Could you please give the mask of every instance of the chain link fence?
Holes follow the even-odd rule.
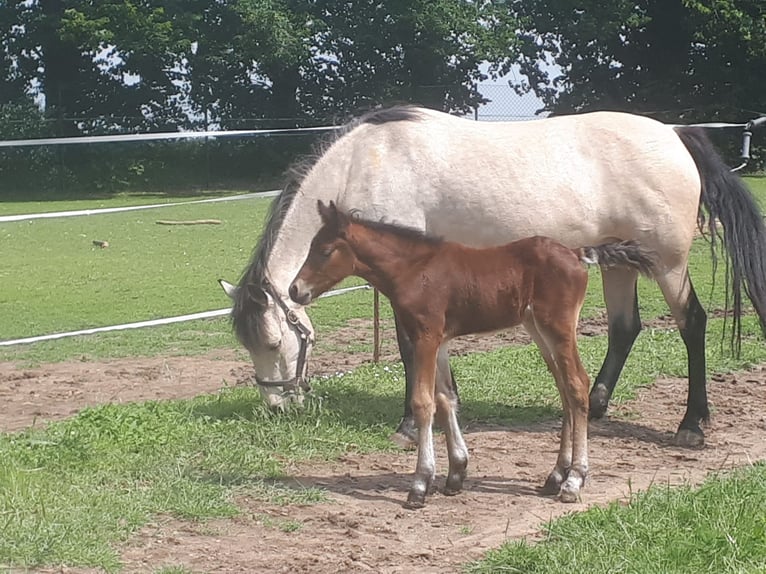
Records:
[[[543,107],[542,101],[533,94],[518,95],[508,83],[480,83],[477,87],[480,94],[489,101],[475,109],[474,119],[481,121],[521,121],[546,117],[549,113],[540,111]]]

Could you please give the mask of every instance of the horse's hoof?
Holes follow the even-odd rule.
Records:
[[[556,495],[560,493],[561,486],[564,479],[555,472],[554,472],[549,475],[541,489],[541,494],[546,495]]]
[[[464,480],[466,476],[465,472],[457,473],[453,475],[449,475],[447,479],[443,494],[447,496],[452,496],[456,495],[462,491],[463,485]]]
[[[699,448],[704,446],[704,434],[699,427],[696,429],[680,428],[677,432],[674,439],[674,445],[687,448]]]
[[[609,401],[609,392],[605,386],[599,384],[593,388],[590,394],[589,409],[589,420],[597,420],[603,418],[607,412]]]
[[[415,448],[417,443],[412,438],[405,435],[399,432],[395,432],[389,437],[392,442],[401,448],[405,450],[411,450]]]
[[[418,435],[412,418],[403,418],[400,422],[395,432],[390,436],[390,440],[403,449],[408,450],[416,447]]]

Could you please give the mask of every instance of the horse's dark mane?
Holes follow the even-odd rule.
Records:
[[[306,176],[323,155],[331,148],[334,143],[362,124],[380,125],[393,122],[406,121],[416,121],[421,115],[417,107],[404,105],[388,108],[381,108],[370,111],[351,121],[320,140],[311,154],[295,162],[287,171],[286,183],[282,192],[271,204],[266,224],[249,264],[243,272],[233,299],[233,307],[230,315],[236,336],[246,348],[251,349],[261,337],[259,316],[264,308],[252,297],[252,290],[260,290],[265,275],[267,262],[286,215]]]

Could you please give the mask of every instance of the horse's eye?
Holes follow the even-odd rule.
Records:
[[[323,249],[322,248],[321,253],[322,257],[327,258],[333,253],[334,249],[333,247],[327,247]]]

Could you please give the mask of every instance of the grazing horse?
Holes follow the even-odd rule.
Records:
[[[255,254],[236,287],[227,286],[234,303],[231,317],[237,337],[250,353],[262,392],[271,405],[278,406],[303,385],[314,333],[304,309],[288,299],[287,290],[321,224],[315,209],[316,200],[334,200],[340,208],[355,207],[364,219],[386,220],[480,248],[535,235],[549,236],[570,247],[633,239],[658,256],[658,272],[654,275],[681,333],[688,355],[688,407],[675,436],[679,445],[701,445],[705,439],[700,425],[709,415],[706,387],[705,344],[706,316],[688,274],[688,253],[703,212],[713,237],[720,232],[722,241],[711,242],[711,249],[723,244],[728,261],[727,285],[733,304],[733,334],[738,338],[743,291],[752,302],[763,326],[766,318],[766,233],[758,207],[740,178],[730,172],[700,128],[672,127],[634,114],[599,112],[522,122],[477,122],[422,108],[400,107],[375,111],[348,124],[286,188],[275,201]],[[637,272],[631,268],[611,268],[602,274],[609,338],[607,355],[590,392],[590,417],[602,417],[627,357],[641,329],[636,290]],[[406,381],[405,415],[395,436],[402,442],[416,439],[409,407],[414,381],[413,347],[395,316]],[[439,350],[437,375],[443,384],[453,384],[446,349]]]
[[[599,264],[604,268],[625,267],[651,275],[654,259],[636,244],[627,242],[572,249],[543,236],[525,238],[502,246],[479,249],[429,236],[415,230],[384,223],[356,220],[318,200],[318,209],[323,225],[312,242],[308,256],[289,289],[291,300],[304,306],[350,274],[364,278],[388,298],[414,348],[415,381],[411,405],[418,434],[417,468],[407,503],[412,508],[422,507],[435,473],[432,427],[434,412],[446,438],[449,462],[445,493],[451,495],[461,491],[469,456],[457,420],[457,398],[451,386],[436,383],[436,362],[439,349],[452,338],[467,334],[494,331],[522,324],[536,342],[558,388],[564,410],[558,459],[544,486],[545,493],[558,493],[562,502],[575,502],[587,475],[588,461],[587,439],[589,378],[579,358],[576,331],[579,315],[586,293],[588,274],[582,263]]]

